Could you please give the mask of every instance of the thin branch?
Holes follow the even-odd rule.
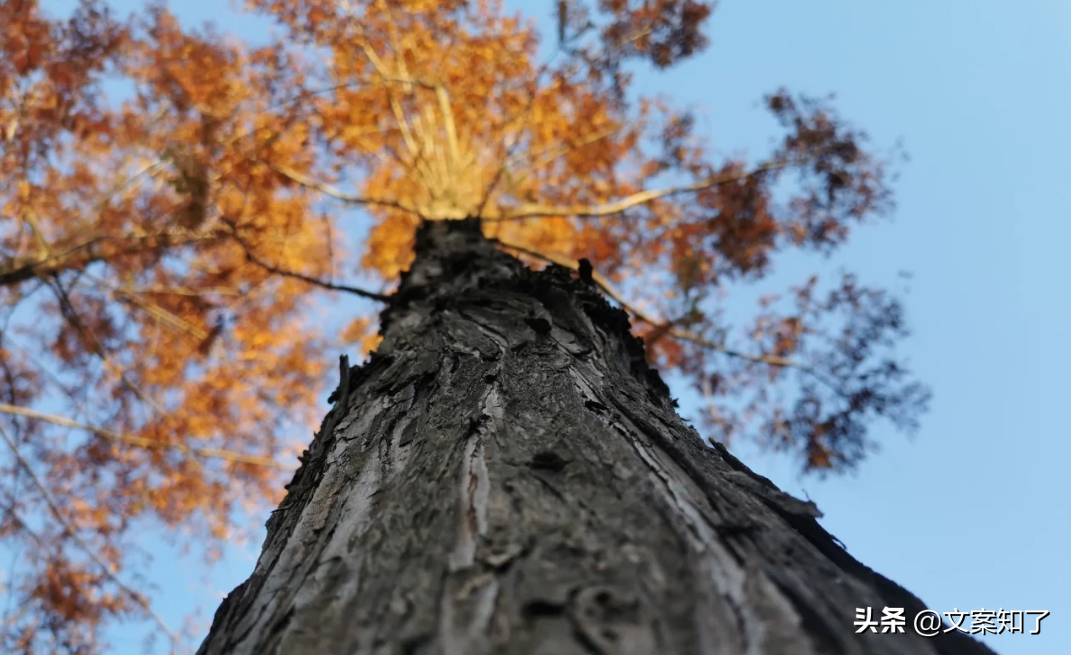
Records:
[[[122,288],[110,286],[107,287],[111,292],[112,297],[118,296],[123,299],[140,308],[160,322],[170,326],[180,332],[186,333],[199,342],[204,341],[208,336],[208,332],[192,324],[155,303],[144,300],[135,294]]]
[[[93,263],[124,254],[134,254],[163,246],[178,246],[218,239],[226,233],[209,230],[197,232],[181,229],[169,229],[158,232],[118,234],[95,234],[67,247],[43,260],[33,257],[17,257],[10,259],[0,267],[0,286],[11,286],[35,277],[45,277],[69,270],[81,270]],[[111,241],[129,241],[129,245],[121,245],[113,252],[104,252],[102,245]]]
[[[418,149],[403,111],[394,94],[388,90],[389,101],[411,156],[417,157]],[[413,83],[404,79],[395,79],[387,73],[383,62],[367,42],[362,41],[360,45],[363,51],[377,73],[386,81],[398,81],[408,84]]]
[[[256,256],[248,245],[237,233],[237,226],[231,224],[236,242],[242,247],[248,261],[273,274],[300,280],[304,282],[330,290],[337,291],[343,291],[376,301],[385,302],[389,301],[390,297],[386,295],[347,285],[337,284],[306,275],[301,273],[280,268],[262,260]]]
[[[441,113],[442,113],[453,165],[457,165],[460,160],[460,151],[456,128],[456,123],[452,108],[448,91],[442,84],[437,84],[435,90]]]
[[[332,224],[330,218],[325,215],[322,216],[324,225],[326,239],[325,240],[327,250],[328,270],[333,278],[334,277],[335,267],[334,239],[332,233]]]
[[[387,15],[388,36],[391,42],[391,46],[394,50],[398,66],[401,66],[402,77],[409,78],[409,69],[405,64],[405,49],[399,43],[398,31],[391,8],[386,2],[379,0],[378,4],[380,11]],[[413,141],[412,135],[409,131],[409,126],[405,118],[405,113],[394,94],[390,92],[391,106],[394,111],[395,119],[402,125],[403,129],[408,136],[406,141]],[[377,65],[373,62],[376,67],[376,71],[386,79],[386,71],[381,62]],[[406,93],[412,93],[412,82],[405,82]],[[415,150],[409,147],[414,157],[419,156],[419,149]],[[372,50],[370,45],[362,44],[365,51]]]
[[[508,174],[511,178],[518,173],[524,173],[517,181],[521,181],[527,176],[527,172],[535,170],[570,152],[573,152],[612,135],[621,129],[619,125],[611,128],[594,133],[583,139],[577,144],[561,146],[555,149],[549,147],[529,153],[513,154],[514,148],[522,142],[521,137],[507,149],[506,156],[498,167],[492,180],[485,192],[484,196],[475,213],[476,216],[482,216],[484,208],[488,203],[495,188],[503,176]],[[522,160],[526,157],[530,159],[528,164],[514,171],[509,171],[508,167],[512,162]],[[496,222],[502,219],[493,219],[489,221]],[[531,96],[529,106],[535,97]]]
[[[83,404],[83,399],[76,397],[75,388],[66,384],[62,379],[28,349],[20,344],[11,337],[9,333],[4,332],[0,332],[0,343],[5,343],[9,344],[20,351],[26,359],[38,368],[55,386],[60,391],[70,400],[72,404],[79,405],[79,409],[84,412],[86,411]],[[77,389],[85,393],[86,389],[81,387]]]
[[[436,141],[435,127],[437,123],[433,107],[428,104],[423,104],[420,108],[420,113],[414,111],[414,123],[418,132],[422,133],[423,145],[421,152],[421,156],[426,163],[426,187],[432,189],[445,187],[449,178],[450,165],[445,152]]]
[[[416,139],[406,117],[404,110],[392,90],[388,88],[387,92],[392,111],[398,124],[410,156],[408,161],[403,158],[399,158],[403,165],[415,167],[422,174],[429,179],[433,176],[433,172],[429,167],[430,163],[424,150],[417,145]],[[369,57],[376,69],[377,74],[386,82],[402,84],[410,88],[415,85],[431,89],[437,88],[433,83],[404,76],[393,75],[384,70],[381,63],[377,64],[378,59],[372,60],[374,53],[369,46],[363,45],[365,50],[372,53]],[[426,138],[431,136],[430,126],[424,130]],[[413,118],[419,120],[418,114]]]
[[[528,152],[510,158],[507,163],[511,164],[526,158],[530,160],[529,164],[511,172],[511,174],[533,170],[551,162],[561,156],[580,149],[610,136],[621,130],[622,125],[616,125],[609,128],[592,133],[575,144],[562,145],[555,148],[549,146],[536,151]]]
[[[389,302],[390,296],[347,285],[333,283],[296,272],[278,268],[260,260],[247,252],[247,259],[258,266],[271,273],[299,280],[328,290],[348,292],[366,298],[382,302]]]
[[[83,323],[67,292],[62,286],[58,276],[54,276],[51,286],[57,295],[63,317],[86,339],[92,341],[94,353],[99,357],[105,366],[116,374],[124,386],[128,388],[131,392],[159,414],[165,413],[162,407],[129,379],[121,366],[114,364],[106,351],[102,342],[90,328]]]
[[[523,128],[518,133],[516,140],[511,143],[506,147],[506,151],[501,164],[497,167],[493,176],[490,182],[487,186],[475,211],[475,215],[479,216],[483,215],[484,209],[490,201],[498,184],[501,179],[507,172],[509,163],[513,156],[515,149],[520,146],[523,140]],[[527,114],[534,102],[535,92],[530,95],[525,111],[526,118],[522,126],[527,126]]]
[[[28,536],[29,536],[41,551],[46,549],[47,545],[42,537],[36,533],[18,513],[13,504],[4,508],[4,510],[14,523]],[[10,582],[10,576],[7,581]]]
[[[484,222],[493,222],[519,220],[538,217],[561,217],[594,218],[616,215],[635,207],[668,196],[700,191],[749,178],[771,171],[788,167],[793,162],[785,161],[777,161],[764,164],[750,170],[707,178],[689,185],[642,191],[612,202],[596,205],[551,205],[540,203],[525,203],[512,208],[501,208],[481,216]],[[333,186],[313,179],[282,164],[277,164],[253,158],[295,183],[318,191],[348,204],[384,206],[413,214],[422,219],[428,218],[421,209],[404,201],[370,197],[346,193]],[[438,90],[438,85],[414,78],[391,76],[380,73],[383,78],[389,81],[415,84]],[[460,210],[435,216],[440,219],[457,219],[466,218]],[[609,135],[612,131],[597,133],[580,145],[581,147]],[[488,194],[480,205],[481,215],[488,198]],[[498,182],[497,175],[494,184]]]
[[[149,295],[169,295],[199,297],[206,295],[235,296],[243,295],[241,291],[232,287],[207,287],[203,289],[192,289],[182,286],[165,286],[161,285],[147,286],[126,286],[120,287],[113,285],[107,285],[113,290],[125,293]],[[103,283],[102,279],[97,281]]]
[[[614,300],[624,309],[640,320],[666,332],[676,338],[689,341],[729,356],[767,365],[792,368],[817,376],[817,372],[811,368],[789,359],[772,355],[754,355],[733,350],[686,330],[672,326],[672,322],[662,321],[650,314],[626,301],[607,278],[597,271],[592,271],[592,280],[601,287],[604,292]],[[504,247],[575,271],[579,269],[579,262],[552,254],[543,253],[520,245],[507,242],[500,239],[493,239],[493,241]]]
[[[42,495],[49,510],[71,538],[117,587],[140,605],[170,639],[173,651],[178,643],[178,636],[170,630],[161,617],[155,612],[146,598],[120,580],[110,567],[77,533],[74,528],[60,509],[52,495],[39,477],[21,453],[17,445],[11,439],[6,430],[0,424],[0,436],[12,451],[18,463],[27,473]]]
[[[499,182],[508,172],[509,167],[519,155],[514,154],[516,150],[524,142],[524,133],[528,128],[536,98],[539,94],[538,80],[543,70],[537,72],[530,90],[524,109],[515,116],[506,120],[503,125],[503,131],[509,133],[512,122],[517,122],[519,126],[515,132],[515,140],[507,146],[505,154],[486,189],[480,202],[475,212],[475,216],[482,216],[484,209],[490,200]],[[551,61],[561,48],[561,44],[551,57]],[[553,83],[552,88],[558,84],[557,80]]]
[[[416,208],[402,201],[368,197],[355,194],[348,194],[331,185],[313,179],[287,166],[251,157],[254,161],[264,164],[279,174],[302,186],[313,189],[348,204],[381,206],[396,209],[414,214],[423,218],[421,212]]]
[[[575,205],[561,206],[536,203],[526,203],[511,209],[506,207],[501,215],[482,217],[485,222],[492,222],[523,219],[537,217],[562,217],[595,218],[619,214],[629,209],[663,197],[709,189],[720,185],[745,179],[769,171],[787,167],[792,162],[781,161],[768,163],[751,170],[742,172],[708,178],[686,186],[657,189],[638,192],[619,200],[598,205]]]
[[[390,104],[395,117],[398,122],[409,153],[414,160],[419,157],[420,150],[416,143],[403,109],[394,94],[390,92]]]
[[[122,434],[76,422],[61,416],[43,413],[37,411],[8,404],[0,403],[0,413],[16,415],[88,432],[110,441],[155,450],[173,450],[182,453],[264,467],[282,471],[293,471],[292,467],[283,465],[270,458],[250,455],[219,449],[193,447],[182,444],[169,444],[131,435]]]
[[[15,625],[28,610],[29,604],[23,602],[18,610],[12,613],[12,605],[15,598],[14,585],[16,567],[20,553],[12,553],[11,566],[7,576],[8,603],[4,610],[3,624]],[[37,534],[19,514],[16,509],[16,501],[10,497],[4,509],[6,515],[24,535],[28,536],[33,541],[38,553],[43,553],[47,551],[48,545],[41,536]]]
[[[405,63],[405,51],[399,42],[398,30],[389,6],[381,1],[378,6],[386,15],[388,23],[388,37],[395,52],[400,74],[388,72],[386,65],[364,37],[363,31],[358,28],[359,45],[378,76],[385,82],[401,84],[407,94],[412,94],[414,85],[435,92],[440,111],[442,115],[451,157],[456,167],[460,159],[460,149],[457,135],[455,118],[451,107],[449,91],[444,85],[411,76]],[[406,118],[404,111],[393,91],[387,90],[389,102],[411,157],[411,162],[427,176],[431,177],[431,170],[421,166],[423,151],[417,147],[416,140]],[[354,18],[356,13],[349,2],[342,1],[342,7]],[[429,120],[429,124],[424,127],[425,139],[429,138],[433,121]],[[417,115],[413,118],[419,121],[421,116]]]
[[[158,173],[166,167],[167,162],[163,159],[159,159],[150,163],[144,165],[132,175],[126,178],[121,179],[110,191],[102,196],[97,204],[97,209],[102,209],[107,202],[111,200],[116,194],[123,193],[123,198],[127,197],[127,192],[139,184],[142,177],[154,178]]]
[[[619,49],[636,41],[644,37],[653,32],[653,28],[648,28],[641,30],[634,33],[627,38],[611,47],[615,50]]]
[[[23,218],[29,225],[38,248],[38,258],[42,261],[48,258],[51,253],[51,249],[50,245],[44,237],[44,234],[37,220],[36,214],[31,207],[27,207]]]

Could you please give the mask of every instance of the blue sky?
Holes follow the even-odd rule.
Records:
[[[746,462],[790,492],[809,495],[825,513],[824,525],[844,542],[855,557],[910,589],[935,610],[1049,610],[1039,635],[994,635],[985,641],[1001,655],[1061,655],[1071,651],[1071,565],[1066,555],[1071,534],[1067,464],[1071,454],[1066,416],[1071,330],[1071,266],[1064,257],[1071,234],[1071,122],[1071,3],[1066,0],[899,0],[810,0],[722,0],[712,21],[712,47],[701,57],[663,75],[639,74],[639,90],[667,92],[677,101],[703,110],[702,128],[724,151],[761,153],[774,133],[772,121],[755,106],[762,95],[780,86],[813,94],[836,92],[840,114],[868,131],[880,147],[902,138],[911,157],[897,186],[899,204],[893,222],[862,229],[837,263],[859,272],[863,280],[899,287],[898,270],[913,273],[906,305],[913,334],[902,351],[936,396],[914,440],[879,425],[873,435],[883,447],[853,475],[825,480],[798,479],[794,463],[741,446],[735,449]],[[157,554],[151,572],[157,610],[174,625],[195,609],[206,626],[223,594],[250,574],[260,543],[231,549],[210,573],[154,536],[145,544]],[[256,38],[262,25],[220,9],[218,1],[186,0],[172,5],[186,21],[216,20],[225,30]],[[129,625],[110,633],[116,653],[139,653],[144,629]],[[514,1],[508,4],[545,21],[554,3]],[[795,282],[807,263],[789,262],[777,274]],[[696,396],[676,384],[685,416],[696,408]],[[125,12],[141,3],[125,0],[115,4]]]

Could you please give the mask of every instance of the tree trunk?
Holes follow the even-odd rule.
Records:
[[[289,486],[288,496],[268,521],[264,548],[252,576],[224,599],[199,655],[495,655],[848,654],[979,655],[993,652],[957,631],[929,641],[914,634],[912,619],[924,604],[902,588],[856,561],[817,523],[814,505],[788,497],[719,447],[711,448],[676,414],[666,386],[648,364],[623,312],[610,306],[590,281],[558,266],[535,273],[482,238],[478,221],[429,223],[418,232],[415,261],[382,318],[383,343],[367,364],[344,372],[338,399]],[[856,634],[855,608],[872,608],[877,619],[885,606],[906,608],[905,634]]]

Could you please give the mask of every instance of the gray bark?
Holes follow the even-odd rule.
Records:
[[[925,606],[907,591],[856,561],[817,523],[814,505],[790,498],[719,447],[711,448],[675,412],[665,384],[644,361],[642,343],[630,335],[626,314],[610,306],[591,283],[558,266],[535,273],[482,238],[474,220],[425,225],[418,234],[416,260],[382,318],[383,343],[368,363],[344,374],[338,401],[305,456],[283,503],[268,522],[266,543],[252,576],[224,600],[198,654],[539,655],[845,654],[992,655],[992,651],[960,633],[928,641],[914,634],[909,620]],[[855,607],[905,607],[908,620],[905,634],[855,634]]]

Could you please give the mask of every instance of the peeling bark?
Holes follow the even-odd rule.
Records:
[[[913,634],[909,618],[924,607],[917,597],[853,559],[817,522],[817,508],[784,494],[719,447],[711,448],[675,412],[665,384],[644,361],[642,343],[630,334],[626,314],[610,306],[590,283],[557,266],[535,273],[484,240],[475,220],[428,224],[418,234],[416,259],[382,318],[383,343],[367,364],[353,369],[290,485],[288,497],[270,519],[264,549],[251,577],[226,597],[198,654],[539,655],[757,655],[762,654],[993,655],[989,649],[957,631],[929,641]],[[909,622],[904,634],[854,634],[854,607],[905,607]]]

